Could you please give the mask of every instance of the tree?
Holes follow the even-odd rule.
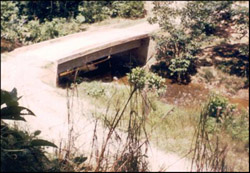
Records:
[[[181,2],[181,4],[175,4],[180,2],[154,2],[153,14],[155,15],[147,20],[151,23],[158,23],[161,29],[161,32],[152,37],[156,40],[156,57],[163,68],[165,65],[165,76],[176,80],[177,81],[182,82],[196,71],[196,65],[194,61],[201,50],[202,43],[211,40],[215,37],[221,37],[218,32],[221,28],[233,25],[237,28],[241,37],[246,35],[248,33],[249,19],[249,11],[247,7],[242,7],[237,5],[232,1],[197,1]],[[191,62],[189,58],[191,54],[193,62]],[[182,7],[178,8],[179,5],[183,5]],[[153,68],[158,69],[155,65]]]
[[[153,36],[153,39],[157,42],[156,48],[157,50],[156,55],[156,59],[162,63],[165,63],[166,71],[165,76],[173,79],[178,82],[188,82],[191,74],[190,72],[195,72],[196,70],[195,60],[196,60],[195,56],[199,51],[199,45],[191,36],[186,33],[184,25],[175,25],[176,22],[174,20],[175,18],[180,17],[182,11],[179,9],[174,7],[174,2],[154,2],[155,6],[153,7],[154,17],[150,18],[149,21],[151,23],[158,23],[162,30],[164,34],[158,34]]]

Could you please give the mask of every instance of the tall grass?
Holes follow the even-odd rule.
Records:
[[[199,172],[202,171],[222,172],[231,171],[249,171],[248,161],[249,157],[247,155],[249,152],[249,116],[244,112],[240,111],[236,109],[232,109],[232,105],[231,105],[226,102],[222,102],[227,104],[223,107],[219,106],[215,107],[215,108],[210,105],[222,103],[217,100],[222,98],[215,96],[211,96],[208,101],[203,108],[200,114],[199,121],[195,134],[194,152],[192,159],[192,168],[195,167]],[[216,116],[211,115],[211,109],[217,109]]]
[[[179,107],[161,102],[159,96],[154,92],[148,92],[136,90],[132,86],[120,85],[114,83],[88,82],[84,82],[76,86],[81,91],[77,97],[90,99],[98,112],[93,115],[96,120],[96,128],[93,135],[91,153],[89,160],[88,169],[94,171],[146,171],[148,164],[146,158],[149,141],[154,143],[160,148],[166,151],[174,152],[184,157],[189,157],[192,161],[192,169],[198,171],[231,171],[248,170],[249,168],[246,164],[248,159],[249,145],[248,131],[249,127],[248,120],[248,112],[236,111],[230,113],[230,110],[224,112],[229,114],[220,123],[216,122],[216,118],[210,116],[208,104],[203,107],[199,105],[191,107]],[[99,126],[104,127],[107,131],[104,136],[100,136],[96,130]],[[103,138],[101,145],[98,140]]]
[[[86,170],[107,172],[108,171],[132,171],[134,172],[148,171],[146,158],[148,139],[146,138],[142,139],[142,134],[146,135],[147,133],[145,127],[145,112],[141,109],[141,100],[142,100],[140,92],[135,88],[129,87],[120,92],[118,88],[114,88],[109,92],[100,92],[100,88],[102,91],[112,87],[108,86],[99,86],[98,82],[94,82],[94,87],[89,84],[85,89],[86,93],[89,97],[93,97],[92,101],[99,104],[101,100],[106,108],[104,113],[99,113],[99,117],[97,117],[92,141],[92,145],[90,157],[88,158],[89,164],[82,163],[80,167],[73,162],[76,157],[80,157],[78,153],[73,149],[74,143],[74,124],[72,110],[74,106],[73,101],[73,97],[79,97],[78,92],[77,93],[78,87],[75,83],[71,85],[71,90],[67,89],[68,124],[68,140],[58,148],[61,150],[57,151],[57,156],[61,158],[59,162],[60,166],[64,165],[63,169],[66,171]],[[97,129],[100,125],[103,127],[105,132],[103,136],[98,136]],[[125,128],[126,134],[118,129],[122,124]],[[99,138],[103,138],[101,145],[97,142]],[[123,94],[122,98],[117,97],[116,93]],[[98,123],[101,118],[102,123]],[[100,101],[97,101],[99,97]]]

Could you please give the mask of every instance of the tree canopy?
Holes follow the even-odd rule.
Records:
[[[175,5],[180,2],[168,1],[162,2],[154,2],[153,17],[149,18],[149,23],[158,23],[162,32],[153,36],[157,43],[156,50],[157,48],[156,58],[164,63],[165,63],[166,76],[171,78],[171,77],[180,82],[182,82],[196,71],[195,59],[201,51],[202,44],[205,42],[212,41],[216,38],[222,37],[221,31],[225,30],[228,27],[234,27],[235,33],[236,31],[240,38],[247,36],[248,38],[249,18],[249,8],[239,5],[232,1],[195,1],[181,2],[181,4]],[[242,53],[247,54],[244,50],[247,48],[242,48]],[[248,50],[249,50],[249,43],[248,45]],[[172,74],[178,74],[176,75],[170,75]],[[192,58],[187,58],[192,56]]]

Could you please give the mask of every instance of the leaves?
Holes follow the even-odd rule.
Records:
[[[131,73],[128,74],[129,81],[135,88],[140,90],[143,89],[146,83],[146,73],[144,69],[142,68],[137,67],[133,69],[132,69]]]
[[[7,106],[18,106],[18,102],[17,101],[22,97],[19,97],[18,99],[17,94],[16,88],[12,88],[14,89],[10,92],[3,90],[1,90],[1,105],[5,103]]]
[[[144,89],[146,87],[149,89],[157,89],[157,90],[163,87],[165,82],[165,80],[156,74],[151,72],[146,72],[143,68],[137,67],[133,69],[132,69],[131,73],[127,73],[129,82],[137,89],[141,90]]]
[[[78,164],[78,165],[86,161],[87,159],[87,157],[85,157],[82,155],[78,157],[75,157],[73,161],[74,161],[74,163]]]
[[[86,29],[81,26],[82,23],[92,23],[102,21],[110,17],[116,17],[118,16],[126,18],[135,18],[144,17],[145,13],[144,2],[128,1],[115,2],[101,1],[54,1],[46,1],[38,3],[34,1],[18,1],[16,2],[6,1],[1,3],[1,37],[11,41],[18,41],[24,44],[28,44],[35,43],[82,31],[82,30]]]
[[[50,142],[46,140],[39,139],[35,139],[30,142],[30,146],[34,147],[37,146],[48,146],[57,148],[57,146],[53,143]]]
[[[17,97],[17,91],[15,87],[11,92],[5,91],[6,90],[1,90],[1,119],[14,120],[20,120],[25,121],[25,119],[20,115],[31,115],[35,116],[35,115],[32,111],[27,108],[21,106],[17,106],[19,105],[18,100],[22,97]],[[7,106],[2,106],[5,104]]]
[[[34,133],[34,136],[37,136],[41,134],[41,131],[40,130],[36,130]]]
[[[37,137],[41,132],[39,129],[32,134],[30,134],[26,131],[19,130],[18,128],[9,127],[9,125],[3,121],[1,121],[1,171],[6,172],[14,172],[18,171],[25,172],[49,172],[50,168],[47,166],[53,163],[45,156],[43,148],[42,150],[41,146],[58,147],[54,143],[41,139],[37,139]],[[27,108],[19,106],[18,100],[22,97],[17,98],[17,91],[15,87],[11,92],[6,91],[1,89],[1,119],[6,120],[19,120],[26,121],[21,115],[36,115],[32,111]]]

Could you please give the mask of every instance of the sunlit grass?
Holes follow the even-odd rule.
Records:
[[[195,131],[197,128],[202,107],[206,103],[200,103],[191,107],[184,107],[168,104],[161,102],[156,93],[152,92],[147,92],[148,104],[150,108],[150,112],[145,116],[146,124],[147,137],[149,137],[151,143],[155,145],[164,151],[177,153],[178,155],[183,156],[190,152],[187,156],[185,157],[191,158],[193,153],[191,151],[193,147]],[[90,82],[84,82],[79,85],[78,89],[81,97],[91,101],[99,111],[95,112],[94,116],[103,122],[103,126],[106,118],[111,121],[114,116],[116,111],[124,105],[124,101],[129,97],[130,86],[114,83]],[[243,114],[234,120],[234,127],[226,130],[222,130],[220,135],[223,136],[220,142],[231,145],[229,150],[227,160],[229,164],[234,164],[234,170],[248,170],[249,168],[246,163],[248,159],[247,154],[249,151],[249,139],[246,135],[246,130],[249,129],[249,125],[245,124],[242,125],[242,120]],[[126,128],[128,125],[129,115],[130,115],[129,111],[125,111],[124,115],[118,126],[118,129],[126,133]],[[137,103],[138,101],[138,110],[143,111],[142,103],[144,101],[138,96]],[[244,115],[248,117],[249,113],[246,109]],[[97,91],[103,88],[103,92],[99,92]],[[138,112],[138,116],[141,116],[142,112]],[[95,90],[97,94],[93,95]]]

